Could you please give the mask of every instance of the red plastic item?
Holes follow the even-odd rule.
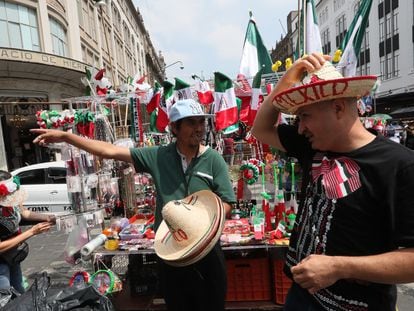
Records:
[[[268,258],[245,259],[242,258],[238,259],[230,259],[226,260],[227,268],[227,272],[228,286],[227,290],[226,301],[262,301],[271,300],[271,288],[269,262]]]
[[[280,259],[276,260],[273,260],[272,264],[273,276],[274,301],[277,304],[281,304],[282,306],[285,302],[287,294],[292,284],[292,280],[288,278],[285,274],[283,270],[284,264],[284,260]]]

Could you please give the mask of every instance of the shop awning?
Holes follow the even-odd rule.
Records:
[[[400,108],[395,110],[389,114],[395,117],[396,116],[401,116],[403,115],[408,117],[409,116],[414,116],[414,104],[413,106]]]

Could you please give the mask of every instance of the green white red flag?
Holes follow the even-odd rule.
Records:
[[[214,104],[213,111],[215,115],[216,130],[219,131],[224,129],[238,122],[238,111],[236,98],[233,83],[231,79],[225,75],[219,72],[215,72],[214,75],[215,87],[214,100]]]
[[[263,101],[263,97],[262,93],[261,88],[262,70],[259,70],[253,79],[252,92],[250,107],[249,116],[247,125],[253,125],[253,123],[260,105]]]
[[[175,93],[175,97],[177,100],[186,99],[190,99],[192,98],[192,94],[191,89],[189,84],[182,80],[178,78],[175,78],[175,88],[174,86]]]
[[[300,21],[300,32],[298,37],[295,51],[294,56],[294,61],[301,57],[305,54],[310,54],[314,52],[322,52],[322,46],[320,32],[318,24],[316,11],[315,7],[314,0],[301,0]]]
[[[262,39],[257,27],[256,23],[252,15],[252,12],[249,12],[250,18],[246,32],[239,72],[245,76],[251,85],[254,75],[264,66],[263,73],[272,73],[272,62],[268,50],[265,46]]]
[[[322,53],[322,46],[320,32],[318,24],[316,11],[315,7],[314,0],[306,0],[306,48],[305,53],[310,54],[316,52]]]
[[[207,105],[208,105],[214,102],[214,99],[213,92],[210,88],[209,84],[207,81],[203,81],[199,80],[198,82],[197,80],[195,87],[200,104]]]
[[[150,114],[158,107],[160,102],[161,96],[161,91],[162,89],[160,84],[156,81],[154,87],[152,96],[150,100],[146,106],[147,113]]]
[[[366,27],[369,19],[369,15],[372,3],[372,0],[363,0],[360,4],[360,6],[341,44],[340,49],[343,51],[342,56],[336,67],[339,71],[341,71],[344,77],[355,76],[358,59],[363,38],[365,34]]]
[[[164,81],[163,84],[163,95],[159,103],[156,123],[156,127],[159,132],[165,132],[167,127],[169,123],[168,110],[169,112],[168,108],[172,106],[174,102],[174,85],[168,81]]]

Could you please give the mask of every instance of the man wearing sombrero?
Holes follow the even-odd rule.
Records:
[[[292,278],[294,282],[286,300],[285,310],[396,310],[396,284],[414,282],[414,197],[412,193],[414,186],[414,152],[381,136],[376,136],[367,131],[359,120],[357,105],[357,99],[369,92],[376,80],[376,76],[342,77],[328,61],[329,57],[314,53],[297,60],[284,75],[260,108],[253,127],[253,135],[263,142],[271,145],[298,159],[301,165],[303,176],[300,205],[286,258],[285,272]],[[298,126],[276,125],[280,112],[295,114],[299,118]]]
[[[33,141],[41,145],[56,142],[66,142],[98,156],[133,163],[137,172],[146,172],[151,174],[157,191],[155,218],[154,226],[156,230],[155,249],[161,260],[159,265],[162,291],[169,310],[185,311],[208,310],[224,310],[226,290],[226,270],[224,257],[218,241],[224,222],[225,214],[229,212],[235,197],[228,173],[228,168],[222,157],[216,151],[201,144],[205,134],[205,119],[213,116],[204,113],[199,103],[191,99],[177,101],[169,110],[170,128],[177,140],[166,146],[160,146],[129,149],[101,141],[86,139],[70,133],[55,130],[37,129],[31,130],[40,135]]]

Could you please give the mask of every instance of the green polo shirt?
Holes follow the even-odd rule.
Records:
[[[181,160],[176,148],[176,144],[172,143],[166,146],[161,146],[141,148],[132,148],[130,149],[135,168],[137,172],[145,172],[151,174],[157,191],[155,218],[155,229],[157,229],[162,220],[161,210],[166,203],[172,200],[182,199],[195,192],[202,190],[210,190],[219,196],[224,202],[233,203],[236,201],[234,192],[229,177],[227,165],[222,157],[216,151],[209,148],[197,158],[193,159],[185,172],[183,170]]]

